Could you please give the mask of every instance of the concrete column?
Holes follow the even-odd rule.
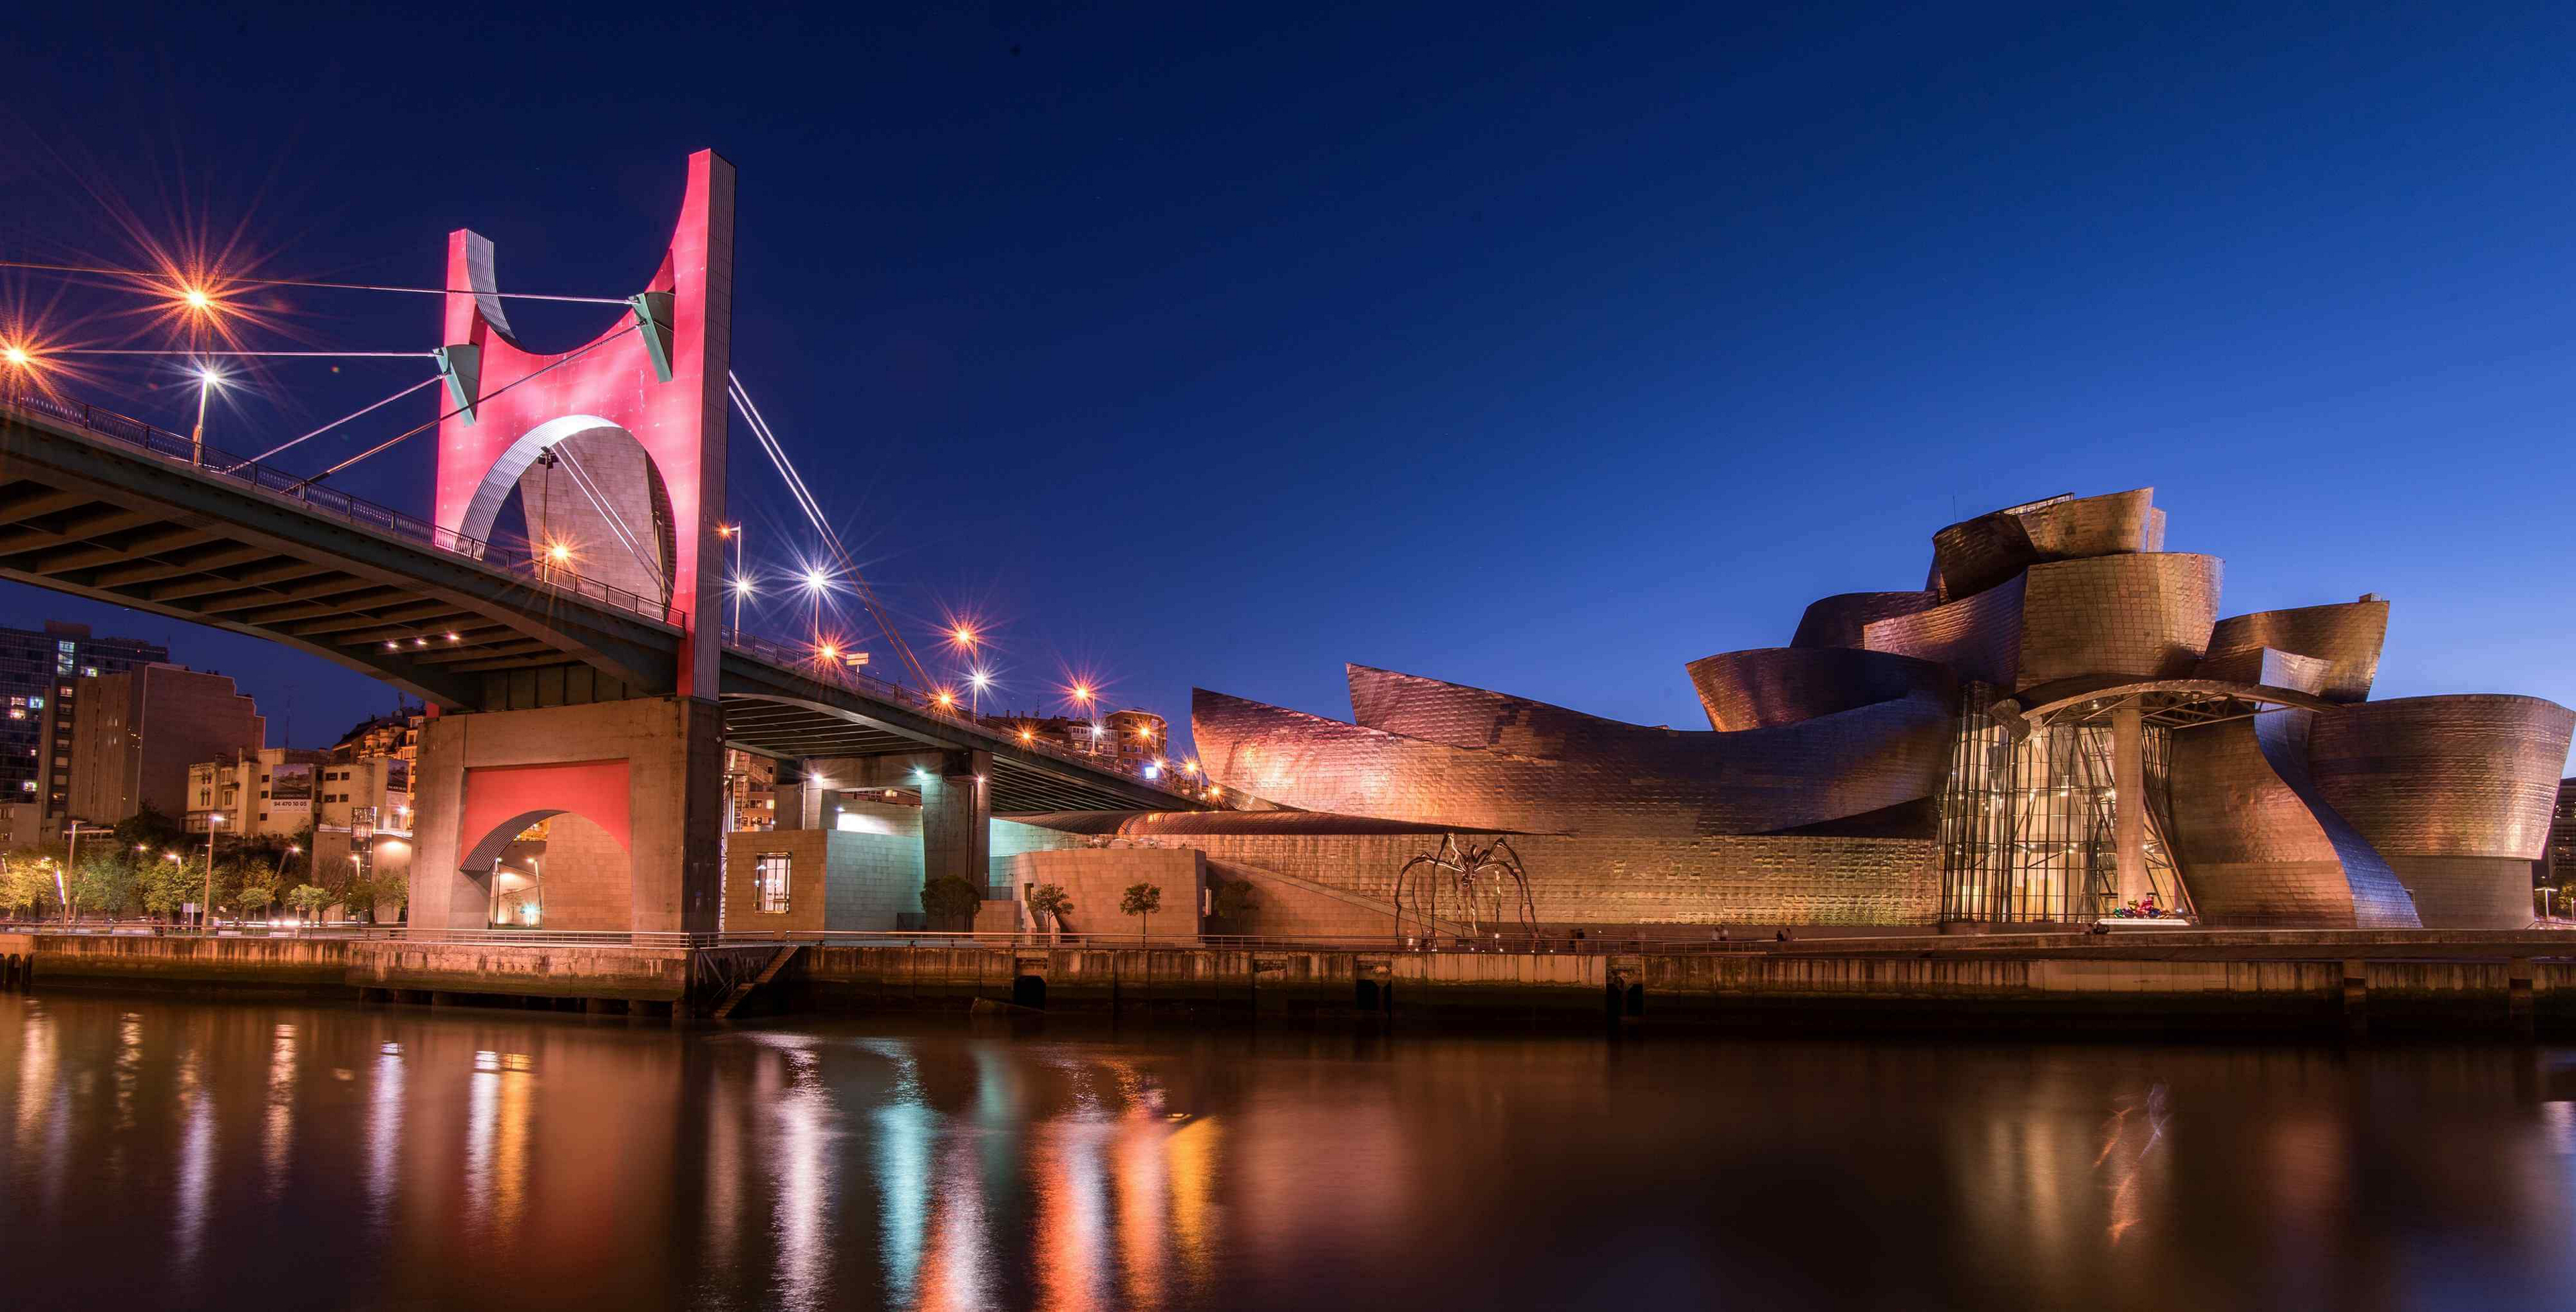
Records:
[[[600,825],[623,844],[633,930],[712,932],[718,925],[723,781],[722,719],[716,703],[690,698],[644,698],[567,707],[440,716],[425,727],[415,779],[415,856],[411,868],[413,925],[478,929],[489,920],[491,863],[508,837],[529,823],[568,811]]]
[[[2143,722],[2141,709],[2133,698],[2122,702],[2113,712],[2112,769],[2115,794],[2114,815],[2115,865],[2118,898],[2124,903],[2135,902],[2153,889],[2144,854],[2146,789],[2143,759]]]
[[[923,813],[922,832],[925,883],[951,874],[981,889],[986,887],[989,876],[989,799],[990,753],[978,751],[945,754],[936,777],[922,782]]]

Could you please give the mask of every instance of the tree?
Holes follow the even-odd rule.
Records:
[[[0,861],[0,905],[12,911],[21,911],[31,917],[54,896],[53,869],[49,858],[33,854],[30,850],[20,850]]]
[[[166,917],[176,913],[199,893],[200,885],[195,873],[179,862],[163,859],[144,862],[138,869],[135,881],[141,906],[149,913]]]
[[[1223,921],[1231,932],[1241,933],[1252,912],[1259,907],[1248,881],[1233,879],[1216,884],[1212,896],[1212,915]]]
[[[943,875],[928,882],[923,889],[922,901],[925,912],[937,923],[972,930],[974,917],[982,899],[982,891],[963,878],[953,875]]]
[[[1026,892],[1024,901],[1033,919],[1043,921],[1051,931],[1061,927],[1063,916],[1074,908],[1068,896],[1060,886],[1049,883],[1034,886]]]
[[[315,915],[336,900],[331,892],[310,883],[298,885],[286,895],[286,901],[300,910]]]
[[[405,917],[408,894],[408,871],[387,871],[380,868],[371,881],[371,904],[369,915],[371,920],[377,910],[388,904],[392,905],[398,918]]]
[[[1148,883],[1137,883],[1124,890],[1120,906],[1121,913],[1140,917],[1140,945],[1144,942],[1151,915],[1161,909],[1161,891],[1158,886]]]
[[[70,884],[75,913],[84,908],[112,915],[128,910],[136,898],[134,865],[122,854],[108,852],[95,855],[85,854],[80,866],[73,874]]]
[[[263,863],[245,864],[240,877],[240,884],[236,895],[237,905],[244,918],[249,918],[254,911],[264,914],[276,900],[276,888],[277,872]]]

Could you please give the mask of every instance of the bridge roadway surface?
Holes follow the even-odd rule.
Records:
[[[0,400],[0,577],[272,640],[379,678],[443,711],[509,710],[668,695],[677,687],[682,619],[658,600],[611,588],[211,447],[199,458],[189,439],[80,402],[24,394]],[[836,668],[824,672],[792,650],[728,633],[718,683],[729,745],[783,759],[896,756],[929,752],[989,752],[991,811],[1005,814],[1066,810],[1207,809],[1197,798],[1034,745],[939,708],[924,693]]]

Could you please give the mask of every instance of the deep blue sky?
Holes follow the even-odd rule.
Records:
[[[2226,557],[2226,613],[2386,594],[2396,603],[2378,695],[2511,690],[2576,704],[2576,626],[2568,602],[2571,110],[2569,11],[2340,15],[2006,10],[1565,6],[1560,13],[1191,5],[1156,11],[1015,5],[873,21],[635,5],[527,24],[425,8],[354,21],[49,7],[11,17],[0,171],[0,258],[135,255],[111,216],[231,234],[273,274],[435,283],[449,227],[494,237],[505,288],[625,294],[647,277],[667,236],[686,152],[712,144],[740,168],[735,363],[892,600],[920,618],[962,606],[999,625],[1004,680],[1027,706],[1076,666],[1181,724],[1193,683],[1341,716],[1344,659],[1422,672],[1649,723],[1704,725],[1680,667],[1713,651],[1784,644],[1805,602],[1827,592],[1920,586],[1935,527],[2017,500],[2155,484],[2174,548]],[[172,638],[179,658],[235,673],[308,744],[389,700],[378,684],[267,646],[0,585],[0,620],[67,615]],[[281,367],[216,420],[215,441],[255,451],[420,377],[412,364]],[[418,350],[436,344],[434,300],[295,294],[295,333],[335,344]],[[731,469],[760,556],[788,545],[787,503],[745,438]],[[129,369],[94,390],[178,428],[188,397]],[[426,443],[351,486],[425,511]],[[314,467],[435,413],[426,400],[309,447]],[[596,315],[512,310],[541,348],[587,337]],[[68,320],[93,304],[13,274],[11,299]]]

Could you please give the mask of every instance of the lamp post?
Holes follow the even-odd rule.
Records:
[[[742,524],[718,526],[719,537],[730,539],[734,547],[732,594],[732,628],[737,642],[741,636],[741,609],[743,598],[750,591],[749,580],[743,572],[744,533]]]
[[[192,440],[193,462],[198,468],[204,465],[204,445],[203,438],[209,392],[222,383],[222,375],[210,367],[201,366],[198,371],[200,382],[200,398]]]
[[[65,928],[69,930],[72,923],[72,913],[66,880],[71,873],[77,869],[77,843],[83,828],[82,822],[76,819],[69,822],[67,854],[63,870],[58,873],[58,893],[63,903],[63,916]],[[92,826],[90,830],[93,834],[109,832],[105,827]]]
[[[820,613],[823,596],[830,583],[829,576],[820,569],[808,568],[802,581],[812,600],[811,638],[818,650],[823,647],[820,625]]]
[[[1087,721],[1093,711],[1093,693],[1087,684],[1077,684],[1071,690],[1071,697],[1082,709]],[[1100,727],[1094,723],[1089,726],[1091,731],[1085,746],[1086,755],[1095,754]]]
[[[980,668],[970,671],[968,678],[970,686],[970,709],[976,718],[980,721],[980,693],[991,683],[991,675],[985,670]]]
[[[201,929],[211,934],[214,926],[212,896],[214,869],[216,832],[225,817],[219,812],[210,812],[209,817],[205,875],[205,894],[200,913]]]

